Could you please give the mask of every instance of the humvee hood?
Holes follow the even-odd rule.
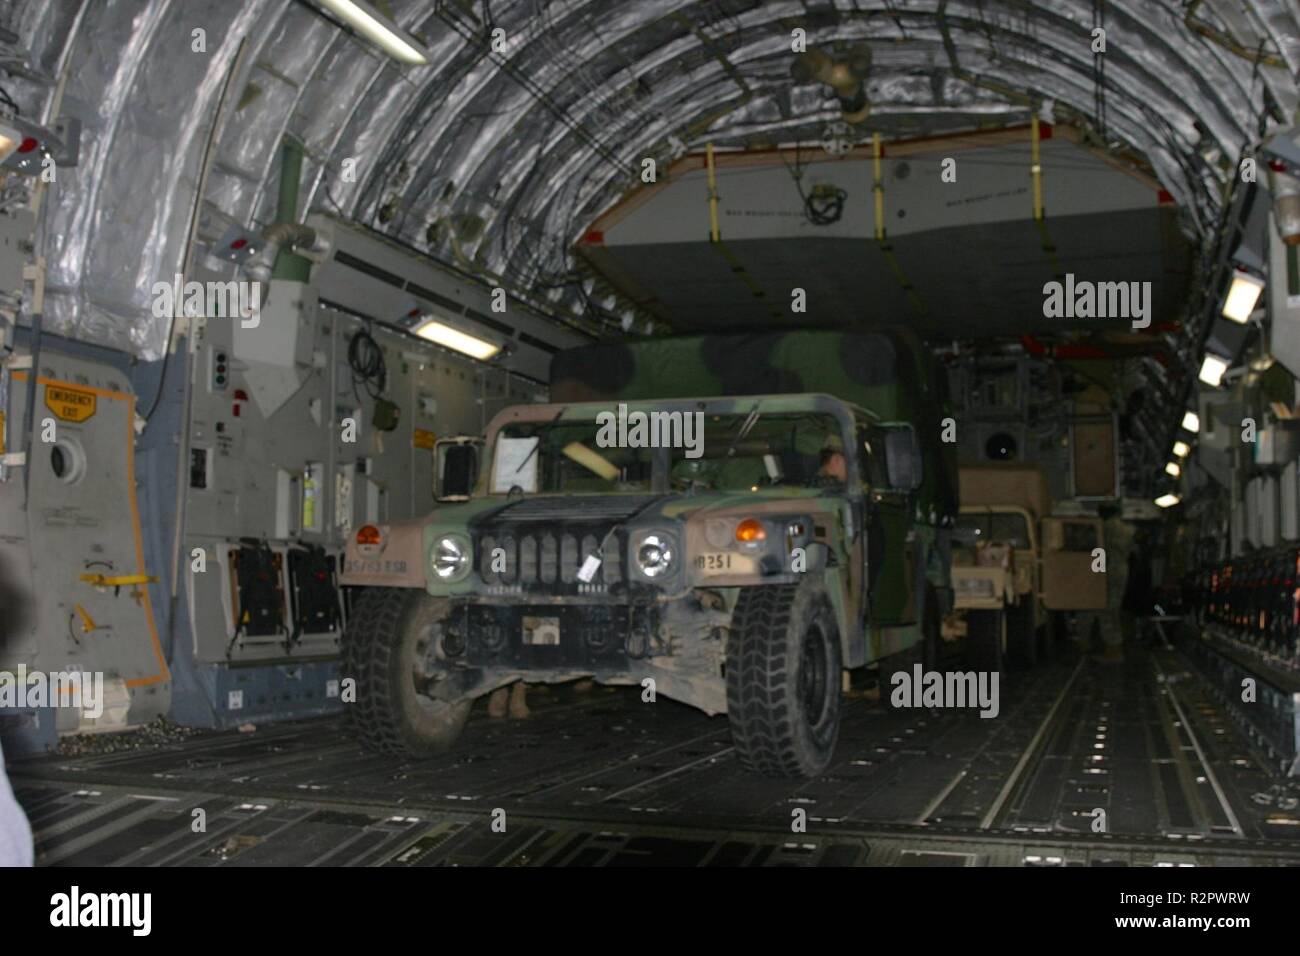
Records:
[[[646,523],[655,519],[685,520],[706,513],[740,512],[760,506],[769,511],[773,501],[790,501],[792,507],[805,508],[807,501],[825,496],[826,489],[784,487],[748,492],[709,492],[632,495],[625,494],[536,496],[519,499],[482,511],[469,522],[473,525],[497,525],[539,521],[598,521]]]

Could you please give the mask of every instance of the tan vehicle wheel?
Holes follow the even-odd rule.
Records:
[[[344,705],[349,726],[367,749],[405,757],[421,758],[447,751],[460,736],[473,702],[467,695],[453,700],[438,699],[439,682],[444,673],[439,663],[441,626],[448,605],[416,588],[366,588],[355,603],[344,638],[343,677],[356,679],[356,702]]]

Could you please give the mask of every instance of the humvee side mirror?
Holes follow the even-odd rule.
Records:
[[[463,500],[471,495],[478,476],[478,463],[481,440],[473,438],[460,437],[436,442],[436,478],[435,497],[439,500]]]
[[[887,426],[885,437],[887,477],[891,488],[901,491],[914,491],[920,487],[922,480],[922,459],[919,439],[915,430],[910,424]]]

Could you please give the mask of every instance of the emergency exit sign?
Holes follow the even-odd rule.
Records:
[[[49,385],[45,391],[45,403],[48,409],[63,421],[82,422],[92,417],[96,411],[96,397],[93,392],[62,386]]]

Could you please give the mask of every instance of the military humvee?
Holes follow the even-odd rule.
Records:
[[[837,740],[842,671],[937,641],[940,620],[950,607],[948,531],[956,515],[955,460],[938,436],[947,405],[944,380],[919,342],[908,333],[803,332],[681,337],[578,348],[555,356],[550,404],[508,407],[487,428],[471,494],[448,501],[422,520],[359,528],[347,550],[343,583],[363,586],[345,636],[344,674],[358,680],[349,718],[365,743],[382,751],[415,756],[444,750],[456,740],[474,698],[514,681],[559,682],[588,677],[605,684],[636,684],[714,714],[727,713],[740,762],[751,770],[781,776],[812,776],[829,763]]]
[[[962,501],[953,537],[953,575],[956,614],[995,611],[1004,626],[1007,658],[1028,666],[1036,662],[1041,647],[1047,646],[1049,616],[1056,612],[1104,609],[1107,605],[1106,576],[1092,572],[1093,550],[1103,546],[1103,522],[1091,515],[1052,516],[1047,479],[1040,466],[1022,463],[986,464],[959,467]]]

